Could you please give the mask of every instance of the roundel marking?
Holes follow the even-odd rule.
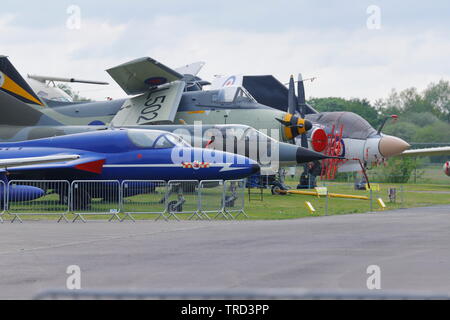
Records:
[[[95,120],[88,124],[90,126],[104,126],[107,125],[103,122],[99,120]]]
[[[450,176],[450,161],[447,161],[444,165],[444,171],[447,176]]]
[[[166,78],[162,77],[151,77],[144,81],[146,85],[157,86],[162,85],[168,82],[168,80]]]
[[[229,77],[225,82],[224,81],[223,87],[233,86],[234,85],[236,81],[236,77],[234,76]]]
[[[319,152],[321,152],[325,150],[327,146],[328,142],[328,138],[326,133],[324,129],[318,128],[312,133],[311,142],[314,151]]]

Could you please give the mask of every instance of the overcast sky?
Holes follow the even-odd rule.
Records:
[[[276,0],[241,1],[204,1],[154,0],[36,1],[2,0],[2,10],[0,14],[0,54],[8,55],[22,74],[33,74],[85,78],[113,82],[103,70],[136,58],[149,56],[171,67],[176,67],[201,60],[207,63],[199,76],[210,81],[215,74],[273,74],[283,82],[287,82],[290,74],[303,73],[304,77],[318,77],[315,82],[307,85],[307,97],[337,96],[375,99],[386,97],[392,88],[400,90],[413,86],[422,90],[431,82],[450,79],[450,0],[375,1],[355,0],[325,1]],[[119,98],[125,95],[116,84],[102,88],[84,85],[73,85],[84,96],[101,100],[108,96]],[[81,15],[80,29],[71,29],[74,15],[67,12],[71,5],[79,6]],[[380,20],[374,10],[368,8],[374,5],[380,9]],[[381,28],[373,30],[379,20]]]

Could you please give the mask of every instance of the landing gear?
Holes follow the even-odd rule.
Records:
[[[176,200],[169,202],[168,207],[168,211],[171,212],[182,212],[183,210],[183,204],[185,203],[185,199],[183,198],[176,201]]]
[[[188,190],[183,190],[183,186],[179,185],[175,186],[173,186],[172,190],[169,191],[168,197],[173,193],[177,192],[177,200],[174,200],[168,203],[167,208],[168,213],[175,212],[182,212],[183,210],[183,206],[186,201],[186,200],[183,195],[183,191],[191,191],[192,193],[192,188],[188,188]]]
[[[278,185],[274,185],[273,187],[272,185],[271,191],[272,195],[285,195],[286,193],[281,191],[287,190],[287,188],[284,188]]]
[[[85,190],[81,188],[78,188],[74,190],[73,195],[74,199],[73,204],[73,210],[89,210],[91,207],[91,203],[92,199],[90,194]]]

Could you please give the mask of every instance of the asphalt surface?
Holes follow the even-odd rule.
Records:
[[[286,288],[366,290],[367,270],[368,265],[378,265],[381,269],[381,290],[450,292],[450,205],[430,208],[408,209],[369,214],[359,214],[279,221],[201,222],[133,222],[118,223],[96,222],[68,224],[57,224],[53,222],[26,222],[22,224],[0,224],[0,299],[28,299],[47,289],[66,289],[66,270],[69,265],[78,265],[81,269],[82,289],[117,289],[136,290],[188,288]]]

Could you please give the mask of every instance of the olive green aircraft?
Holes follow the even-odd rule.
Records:
[[[368,166],[373,163],[378,163],[391,156],[401,153],[409,147],[406,142],[398,138],[381,134],[382,126],[377,131],[364,119],[354,113],[346,112],[335,112],[319,113],[306,103],[303,78],[299,77],[296,96],[294,79],[291,77],[288,89],[272,76],[250,76],[242,77],[242,84],[236,76],[227,77],[221,86],[206,91],[203,87],[211,83],[200,79],[197,75],[204,63],[197,63],[174,70],[149,57],[137,59],[107,70],[110,75],[130,97],[112,101],[81,103],[54,101],[38,97],[5,56],[0,56],[0,91],[23,102],[20,106],[9,104],[6,97],[0,103],[1,112],[0,125],[29,126],[95,126],[130,127],[128,126],[182,124],[191,125],[198,121],[205,125],[227,124],[232,125],[240,124],[249,126],[259,130],[264,129],[267,134],[277,136],[279,141],[293,143],[298,139],[298,144],[313,151],[324,152],[333,127],[343,127],[343,132],[339,139],[339,152],[336,156],[349,159],[358,159]],[[348,161],[340,168],[346,171],[361,170],[359,163]],[[17,136],[19,132],[11,131],[0,131],[2,135]],[[8,137],[0,136],[2,140]]]
[[[196,121],[201,121],[205,124],[237,124],[256,125],[260,128],[279,130],[282,141],[289,141],[313,128],[311,123],[294,115],[259,104],[243,87],[229,87],[219,90],[203,91],[202,87],[209,83],[192,74],[182,74],[150,58],[142,58],[118,66],[107,71],[130,98],[109,101],[81,103],[54,101],[37,96],[5,56],[0,56],[0,90],[20,100],[30,106],[28,110],[15,115],[15,120],[2,118],[0,124],[16,125],[16,122],[31,122],[35,125],[111,125],[116,127],[163,124],[192,124]],[[186,65],[180,72],[196,69]],[[0,105],[2,111],[8,109],[8,105]]]

